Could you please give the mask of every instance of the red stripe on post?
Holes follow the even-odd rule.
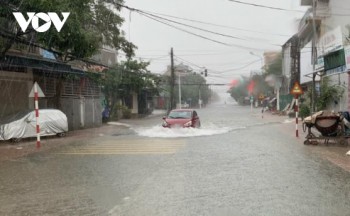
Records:
[[[36,117],[39,117],[39,110],[37,108],[35,111]]]
[[[296,124],[298,124],[298,118],[296,118]]]
[[[40,133],[40,126],[38,125],[36,125],[36,132],[39,133]]]
[[[298,130],[296,130],[296,137],[298,137]]]
[[[38,92],[34,92],[34,97],[36,101],[38,98]]]
[[[40,141],[37,141],[36,146],[38,148],[40,148],[41,144],[40,146]]]

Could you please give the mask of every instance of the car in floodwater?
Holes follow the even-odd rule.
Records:
[[[175,109],[170,111],[168,115],[163,117],[163,122],[162,126],[165,128],[191,128],[189,127],[195,128],[199,128],[201,125],[200,119],[197,112],[195,110],[191,109]]]
[[[36,137],[36,118],[35,111],[24,111],[26,112],[21,112],[16,115],[11,117],[10,119],[4,120],[0,122],[0,140],[11,140],[17,142],[24,138]],[[46,136],[57,135],[61,137],[66,135],[68,131],[68,123],[67,118],[65,114],[59,110],[55,109],[39,109],[39,118],[40,136]]]

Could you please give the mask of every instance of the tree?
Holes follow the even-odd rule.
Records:
[[[121,0],[59,0],[54,1],[38,0],[2,0],[0,11],[0,30],[2,38],[0,41],[0,60],[16,40],[28,44],[35,42],[49,50],[54,51],[59,58],[64,61],[68,61],[76,58],[81,59],[90,57],[94,54],[104,45],[106,45],[125,52],[129,59],[134,55],[134,50],[136,46],[126,40],[123,32],[119,29],[124,20],[118,13],[120,10],[120,3],[124,2]],[[62,30],[58,33],[55,28],[50,28],[47,32],[41,33],[37,33],[30,25],[26,32],[22,32],[11,12],[22,12],[24,15],[27,12],[55,12],[59,14],[62,12],[71,12]]]
[[[254,75],[253,77],[252,75],[251,81],[252,79],[254,83],[253,96],[256,98],[258,98],[260,94],[266,95],[268,92],[272,91],[272,87],[268,86],[268,85],[265,80],[265,76],[263,75]]]
[[[274,62],[270,64],[267,69],[266,72],[267,75],[281,75],[282,73],[282,53],[280,53],[276,56],[278,57],[273,61]]]
[[[211,95],[211,93],[207,85],[206,84],[206,80],[201,75],[197,74],[190,73],[190,74],[181,77],[181,87],[182,99],[187,102],[190,100],[192,106],[194,106],[198,105],[199,99],[203,100],[203,104],[207,104]],[[199,98],[199,93],[200,95],[201,98]]]
[[[248,92],[247,88],[250,80],[246,77],[241,77],[240,81],[236,83],[235,84],[235,85],[231,87],[232,88],[227,91],[230,93],[231,97],[233,97],[237,103],[242,104],[244,103],[244,98],[248,96]]]
[[[99,81],[103,87],[102,86],[102,90],[105,95],[108,104],[110,104],[111,113],[112,113],[118,100],[121,99],[123,102],[125,98],[130,96],[133,91],[138,93],[146,89],[154,94],[158,94],[158,85],[161,78],[147,70],[147,66],[149,65],[149,62],[145,62],[134,60],[128,60],[121,63],[109,69],[106,73],[105,78],[100,79]]]
[[[344,90],[345,89],[338,85],[330,85],[330,82],[328,78],[327,77],[322,80],[322,81],[320,89],[321,89],[320,94],[317,99],[316,106],[317,104],[317,110],[323,110],[327,108],[330,104],[338,104],[341,97],[343,96]]]

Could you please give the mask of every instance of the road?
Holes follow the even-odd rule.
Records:
[[[252,114],[249,108],[238,106],[232,103],[217,103],[198,111],[202,124],[202,129],[184,130],[168,130],[160,127],[160,117],[152,117],[139,120],[123,120],[124,125],[111,125],[112,132],[101,133],[91,139],[81,138],[60,147],[12,160],[0,162],[0,215],[170,215],[274,215],[278,216],[283,215],[350,215],[350,174],[327,160],[312,149],[317,147],[304,146],[293,137],[295,131],[290,131],[290,121],[280,117],[266,116],[262,118],[258,108]]]

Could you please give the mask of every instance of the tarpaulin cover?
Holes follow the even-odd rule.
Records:
[[[19,138],[36,137],[36,123],[35,112],[31,111],[25,115],[19,115],[18,114],[19,118],[7,123],[0,125],[0,140],[9,140],[15,138]],[[39,114],[40,136],[44,136],[55,135],[60,133],[64,133],[68,131],[68,125],[67,118],[65,114],[59,110],[51,109],[40,109]]]

